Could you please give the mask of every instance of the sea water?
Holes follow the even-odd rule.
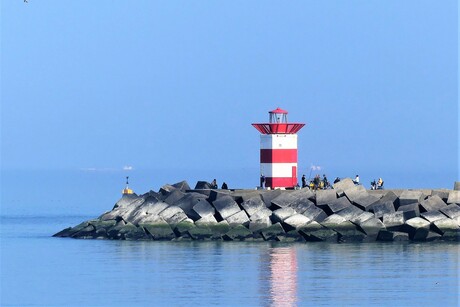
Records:
[[[111,208],[117,199],[110,200],[104,189],[110,190],[113,176],[101,175],[88,183],[85,176],[76,178],[69,175],[68,180],[76,182],[74,187],[63,176],[53,186],[53,190],[46,190],[57,175],[12,177],[8,184],[3,183],[0,222],[0,306],[189,306],[193,305],[256,306],[352,305],[397,306],[419,305],[430,306],[459,306],[459,266],[460,244],[454,243],[373,243],[351,244],[318,243],[216,242],[174,242],[87,240],[50,237],[56,232],[94,217]],[[77,193],[77,187],[88,193]],[[25,188],[29,184],[34,188]]]

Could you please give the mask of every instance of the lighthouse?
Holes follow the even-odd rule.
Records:
[[[294,188],[297,184],[297,163],[298,159],[297,146],[297,132],[306,124],[300,123],[289,123],[287,118],[288,112],[279,108],[269,112],[269,123],[256,123],[252,124],[260,133],[260,166],[261,176],[265,176],[265,187],[270,187],[271,189],[280,188]]]

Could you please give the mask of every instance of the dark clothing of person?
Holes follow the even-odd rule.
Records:
[[[227,190],[228,188],[227,184],[224,182],[223,183],[221,187],[221,189],[223,189]]]

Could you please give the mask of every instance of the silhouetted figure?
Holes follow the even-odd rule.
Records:
[[[333,183],[335,184],[336,183],[340,182],[340,178],[338,177],[336,177]]]
[[[261,188],[265,188],[265,176],[262,174],[260,178],[260,186]]]
[[[221,189],[227,190],[228,188],[227,184],[224,182],[223,183],[221,187]]]
[[[305,175],[303,175],[301,179],[302,184],[302,188],[303,188],[307,187],[307,183]]]
[[[353,181],[355,185],[359,185],[360,184],[360,180],[359,175],[356,175],[355,179]]]
[[[213,189],[217,189],[218,187],[216,179],[212,179],[214,180],[211,182],[211,188]]]

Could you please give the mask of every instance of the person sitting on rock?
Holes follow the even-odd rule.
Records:
[[[213,179],[212,183],[211,181],[211,189],[217,189],[218,187],[216,179]]]
[[[336,177],[333,183],[336,184],[336,183],[340,182],[340,178],[338,177]]]
[[[224,182],[223,183],[221,187],[221,189],[227,190],[228,188],[227,184]]]
[[[356,175],[355,179],[353,181],[355,185],[359,185],[360,184],[360,180],[359,175]]]
[[[383,183],[384,183],[382,179],[383,178],[379,178],[378,182],[377,183],[377,189],[383,189]]]

